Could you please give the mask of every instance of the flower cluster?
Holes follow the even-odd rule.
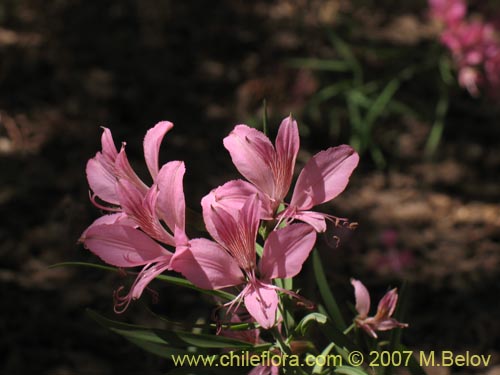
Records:
[[[348,220],[314,211],[312,207],[334,199],[346,188],[351,174],[358,164],[359,157],[351,147],[346,145],[330,148],[315,155],[308,161],[299,175],[289,201],[285,201],[292,184],[296,159],[299,149],[299,136],[297,122],[290,116],[281,122],[274,146],[264,133],[244,125],[238,125],[223,141],[237,169],[246,179],[232,180],[211,191],[201,201],[204,223],[211,238],[190,238],[186,232],[186,212],[183,182],[186,167],[182,161],[171,161],[159,167],[158,158],[160,145],[166,133],[172,129],[173,123],[162,121],[148,131],[144,139],[144,158],[152,180],[149,185],[139,178],[128,161],[124,143],[118,152],[109,129],[104,129],[101,140],[102,150],[88,161],[86,170],[93,204],[108,213],[95,221],[85,230],[80,239],[84,246],[107,263],[122,268],[142,267],[128,293],[124,295],[122,286],[115,293],[115,312],[123,312],[133,300],[138,299],[151,281],[165,271],[178,272],[197,287],[209,290],[231,289],[237,291],[236,297],[222,307],[231,322],[243,308],[261,328],[270,329],[280,322],[279,304],[281,295],[285,294],[304,301],[297,293],[279,286],[272,280],[290,278],[298,274],[316,242],[317,232],[325,232],[329,220],[337,225]],[[371,327],[371,331],[391,328],[392,306],[383,317],[366,318],[367,308],[360,311],[360,328]]]
[[[500,43],[497,33],[493,24],[477,19],[471,20],[467,18],[467,8],[465,0],[429,0],[430,12],[431,17],[442,24],[441,41],[451,52],[458,71],[459,84],[468,90],[471,95],[475,96],[479,95],[479,88],[484,87],[491,94],[495,94],[500,87]]]

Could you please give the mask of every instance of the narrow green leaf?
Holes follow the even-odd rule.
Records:
[[[224,291],[218,290],[207,290],[199,288],[187,280],[182,278],[166,275],[158,275],[156,279],[170,284],[179,286],[187,288],[198,291],[205,294],[213,296],[222,298],[226,300],[233,300],[236,296],[230,293]],[[66,266],[80,266],[87,267],[109,271],[118,272],[118,268],[91,263],[83,262],[62,262],[49,266],[49,268],[54,268]],[[126,272],[135,275],[138,273],[128,271]]]
[[[129,339],[131,338],[136,342],[146,342],[165,345],[171,347],[183,348],[189,346],[194,346],[200,348],[226,348],[249,349],[267,346],[265,345],[260,345],[256,347],[249,343],[222,336],[207,334],[168,330],[152,329],[147,327],[119,322],[104,317],[92,310],[88,310],[88,313],[92,318],[105,327]]]
[[[354,75],[354,81],[355,85],[361,85],[363,81],[363,71],[362,67],[349,45],[340,38],[332,29],[328,28],[327,30],[327,34],[332,45],[335,49],[340,55],[348,64]]]
[[[366,126],[371,127],[378,117],[382,115],[387,105],[390,101],[398,89],[400,84],[399,80],[393,79],[388,83],[379,95],[374,101],[365,118],[365,122]]]
[[[330,344],[326,346],[324,350],[321,352],[320,357],[322,358],[326,358],[329,354],[335,345],[332,341]],[[317,362],[313,369],[312,374],[320,374],[322,371],[325,364],[321,365],[318,363]]]
[[[328,313],[338,329],[342,331],[347,328],[346,324],[341,314],[340,310],[326,279],[319,254],[316,248],[313,252],[313,266],[315,274],[316,281],[321,295],[327,309]]]
[[[334,371],[335,373],[343,375],[368,375],[367,373],[360,368],[348,366],[338,366]]]

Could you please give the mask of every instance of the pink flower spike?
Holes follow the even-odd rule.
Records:
[[[385,294],[378,305],[377,312],[374,317],[368,317],[368,314],[370,306],[370,298],[367,290],[363,284],[359,281],[351,278],[351,284],[355,287],[356,307],[358,315],[355,319],[355,324],[359,327],[367,332],[372,338],[377,338],[376,331],[384,331],[396,328],[404,328],[408,327],[408,324],[399,322],[392,317],[396,307],[398,299],[397,289],[395,288]]]
[[[456,25],[462,21],[465,17],[467,11],[465,2],[462,0],[429,0],[430,12],[431,17],[441,22],[445,23],[448,27],[452,27]]]
[[[144,139],[144,144],[143,142],[145,160],[149,171],[154,181],[155,180],[159,170],[158,163],[159,151],[161,143],[166,133],[172,129],[173,123],[166,121],[161,121],[152,128],[148,130]]]

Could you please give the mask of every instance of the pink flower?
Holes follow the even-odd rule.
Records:
[[[472,96],[478,96],[481,88],[485,88],[491,97],[497,97],[500,86],[500,45],[496,29],[494,24],[480,20],[474,20],[470,21],[466,19],[466,3],[462,0],[429,0],[430,11],[431,17],[443,23],[444,27],[440,37],[441,41],[452,53],[454,62],[458,71],[458,81],[461,86],[468,90]]]
[[[431,17],[439,21],[444,23],[448,26],[453,26],[462,21],[465,16],[466,12],[466,6],[465,1],[461,0],[429,0],[430,13]]]
[[[148,187],[137,175],[132,168],[125,153],[125,147],[126,143],[122,143],[120,152],[117,151],[112,137],[111,130],[104,128],[101,139],[102,151],[97,153],[96,156],[88,161],[86,169],[87,178],[90,187],[93,192],[92,198],[99,197],[100,199],[113,205],[119,205],[119,199],[117,189],[117,184],[120,179],[128,181],[131,184],[143,195],[145,195]],[[144,140],[144,155],[148,169],[153,179],[157,178],[158,172],[158,155],[161,142],[164,136],[173,126],[172,122],[162,121],[157,124],[151,129],[147,133]],[[115,211],[119,209],[99,205],[100,208],[111,211]]]
[[[205,202],[210,205],[221,204],[230,209],[239,210],[246,195],[250,193],[257,194],[261,202],[261,219],[275,219],[291,221],[295,219],[308,223],[321,233],[327,229],[325,219],[333,219],[328,215],[312,211],[312,207],[331,200],[341,193],[347,185],[349,178],[359,161],[359,157],[352,147],[345,145],[330,148],[317,154],[311,158],[299,175],[290,202],[284,211],[277,212],[290,188],[296,159],[300,144],[297,122],[290,116],[282,121],[274,147],[266,134],[245,125],[238,125],[224,140],[224,145],[229,152],[233,162],[238,170],[253,186],[243,181],[232,181],[211,192],[211,197]],[[208,219],[207,227],[211,225]]]
[[[370,306],[370,298],[367,288],[359,281],[351,278],[351,283],[355,290],[356,308],[358,315],[355,319],[355,324],[374,338],[378,338],[375,331],[383,331],[390,330],[394,328],[403,328],[408,327],[408,324],[399,322],[393,318],[391,318],[396,307],[398,298],[397,289],[395,288],[386,293],[379,303],[375,317],[368,317]]]
[[[115,206],[107,207],[96,203],[99,207],[116,212],[98,219],[85,230],[80,239],[84,246],[108,264],[125,268],[143,266],[127,296],[120,296],[121,286],[115,293],[115,312],[125,311],[132,299],[138,299],[147,285],[157,276],[170,267],[172,253],[160,244],[174,247],[185,244],[188,240],[185,234],[185,207],[183,187],[183,178],[185,171],[184,162],[174,161],[165,164],[160,170],[158,164],[158,156],[161,140],[165,134],[173,125],[168,122],[161,122],[147,132],[144,142],[144,153],[147,166],[153,179],[153,184],[150,188],[140,180],[129,164],[123,147],[119,154],[116,149],[110,131],[105,128],[102,137],[102,151],[87,163],[87,175],[89,184],[93,191],[93,201],[96,197]]]
[[[207,229],[216,242],[205,239],[194,239],[184,246],[178,248],[171,262],[172,268],[181,273],[196,286],[206,289],[220,289],[235,286],[243,286],[241,292],[228,306],[229,311],[235,311],[243,300],[249,313],[263,328],[267,329],[275,326],[278,302],[277,287],[271,284],[271,280],[277,278],[291,278],[299,273],[316,240],[316,234],[312,228],[303,224],[295,224],[270,233],[265,243],[262,257],[257,265],[255,248],[259,223],[260,202],[255,194],[246,200],[240,211],[230,213],[220,207],[203,205],[204,217],[210,216],[211,224]]]

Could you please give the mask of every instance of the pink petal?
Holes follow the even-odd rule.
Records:
[[[115,161],[115,171],[117,179],[124,179],[128,181],[134,185],[141,193],[145,195],[148,189],[148,188],[138,176],[132,168],[128,160],[127,156],[125,152],[125,143],[123,143],[120,151]]]
[[[185,200],[183,186],[183,179],[185,172],[185,167],[184,162],[178,161],[171,161],[162,167],[157,177],[156,181],[159,191],[157,208],[159,215],[165,222],[172,232],[175,232],[175,227],[180,228],[183,232],[185,229]]]
[[[170,268],[169,261],[163,261],[150,267],[146,268],[146,267],[140,272],[130,290],[129,295],[132,299],[139,299],[144,289],[148,286],[150,282],[165,271]]]
[[[290,205],[301,210],[307,210],[317,205],[333,199],[343,191],[348,184],[349,178],[359,161],[359,157],[352,147],[345,145],[337,146],[320,152],[311,158],[299,175],[293,194]]]
[[[358,323],[359,327],[361,328],[372,337],[376,339],[378,338],[378,336],[375,331],[373,327],[370,324]]]
[[[263,284],[255,286],[251,285],[248,286],[248,290],[244,298],[245,306],[252,317],[265,329],[272,328],[276,322],[276,315],[278,303],[278,297],[275,290]]]
[[[220,242],[212,220],[212,207],[220,208],[231,214],[231,216],[236,217],[249,197],[254,195],[258,195],[261,205],[261,209],[259,215],[260,219],[272,220],[272,213],[269,198],[257,189],[254,185],[242,180],[232,180],[213,190],[202,199],[201,203],[203,210],[203,216],[207,230],[213,238]]]
[[[142,232],[129,226],[117,224],[108,225],[104,225],[94,226],[88,230],[84,239],[84,243],[85,247],[98,256],[105,262],[112,265],[120,267],[132,267],[147,264],[161,259],[167,262],[173,255]]]
[[[121,205],[125,213],[147,234],[153,238],[168,245],[175,246],[175,242],[171,234],[168,233],[162,225],[156,213],[158,191],[156,185],[150,188],[144,196],[135,185],[126,180],[120,179],[117,185],[117,191]]]
[[[219,207],[213,206],[207,209],[207,215],[213,224],[214,236],[219,242],[235,259],[238,264],[243,270],[248,271],[255,267],[256,261],[255,243],[259,224],[259,219],[260,203],[257,196],[255,195],[248,199],[242,208],[237,214],[236,218],[230,213]]]
[[[82,234],[79,240],[81,243],[85,240],[87,233],[92,227],[101,225],[106,224],[108,225],[113,224],[119,224],[133,227],[137,226],[135,222],[129,218],[127,215],[120,211],[119,213],[104,215],[95,220]]]
[[[368,315],[370,307],[370,297],[368,291],[364,285],[359,281],[355,279],[351,279],[351,283],[355,290],[356,309],[358,313],[361,318],[366,318]]]
[[[300,271],[304,263],[312,249],[316,240],[316,233],[311,226],[304,224],[292,224],[282,229],[271,232],[265,243],[262,257],[259,266],[263,280],[268,280],[276,278],[290,278],[296,276]]]
[[[105,167],[107,166],[99,160],[103,158],[102,154],[98,153],[95,158],[91,159],[87,162],[86,171],[87,179],[90,187],[94,194],[95,194],[101,199],[112,204],[119,205],[118,197],[115,190],[117,181],[113,171]]]
[[[291,217],[295,218],[294,219],[302,221],[308,224],[314,228],[317,232],[321,233],[326,231],[327,227],[325,219],[325,214],[313,211],[299,211]]]
[[[290,187],[293,176],[294,168],[296,159],[300,146],[300,142],[297,122],[290,116],[283,120],[281,124],[275,141],[276,145],[275,177],[276,189],[272,197],[281,202],[287,194]]]
[[[179,272],[196,286],[205,289],[218,289],[238,285],[244,283],[244,276],[242,272],[235,261],[221,246],[214,242],[206,239],[192,239],[189,246],[177,248],[171,262],[171,267],[174,271]]]
[[[405,328],[409,325],[405,323],[401,323],[391,317],[380,322],[376,325],[376,329],[379,331],[385,331],[390,330],[396,328]]]
[[[398,298],[398,293],[396,287],[385,294],[378,304],[377,311],[375,318],[381,320],[388,317],[392,316],[395,310],[397,304]]]
[[[166,121],[162,121],[157,124],[152,128],[148,130],[144,139],[144,144],[143,142],[145,160],[149,171],[154,181],[158,173],[158,159],[160,146],[163,139],[166,133],[173,127],[173,123]]]
[[[107,159],[108,162],[113,163],[116,158],[118,154],[111,132],[108,128],[103,127],[103,133],[101,137],[102,152],[103,156]]]
[[[274,176],[271,168],[275,155],[275,151],[273,146],[269,139],[262,132],[244,125],[237,125],[234,129],[224,140],[224,146],[230,153],[233,163],[241,174],[247,179],[268,195],[272,197],[274,190]]]

